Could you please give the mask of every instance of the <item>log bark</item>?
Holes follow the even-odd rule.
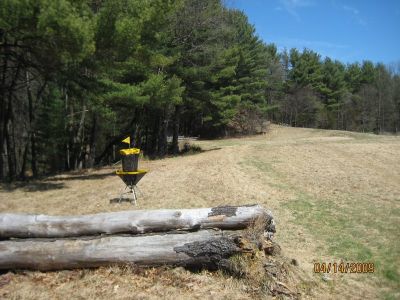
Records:
[[[263,218],[266,225],[265,231],[271,233],[276,232],[271,212],[258,205],[249,205],[247,206],[225,206],[210,208],[186,209],[173,209],[126,211],[77,216],[58,216],[0,213],[0,239],[15,238],[31,238],[35,237],[46,238],[59,238],[106,234],[116,234],[120,233],[139,234],[154,232],[162,232],[174,230],[193,231],[201,229],[217,228],[227,230],[245,229],[257,218]]]
[[[11,269],[54,270],[97,267],[106,265],[125,264],[134,264],[140,266],[152,266],[167,265],[214,269],[230,265],[228,258],[235,254],[251,251],[245,238],[240,235],[241,231],[229,232],[217,230],[202,230],[197,232],[167,233],[133,236],[113,236],[72,239],[28,239],[0,241],[0,269],[7,270]]]

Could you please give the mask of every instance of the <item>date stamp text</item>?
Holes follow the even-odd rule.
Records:
[[[321,262],[317,262],[319,263],[314,263],[314,273],[374,273],[375,269],[374,263],[367,262],[361,263],[349,263],[343,262],[337,263],[335,262],[331,263]]]

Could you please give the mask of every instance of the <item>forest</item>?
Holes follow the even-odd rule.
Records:
[[[273,43],[268,44],[261,40],[243,12],[225,6],[220,0],[1,0],[0,8],[0,181],[21,180],[51,173],[92,167],[119,160],[116,150],[122,147],[121,140],[130,135],[133,146],[140,147],[149,158],[178,154],[178,137],[182,135],[212,138],[258,133],[266,121],[292,126],[380,133],[397,133],[400,129],[400,77],[397,69],[369,61],[348,64],[322,56],[309,49],[291,49],[279,51]]]

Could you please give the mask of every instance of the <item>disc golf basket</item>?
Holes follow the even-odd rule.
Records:
[[[136,206],[137,200],[137,196],[136,189],[138,189],[136,185],[143,177],[147,172],[146,170],[138,170],[138,162],[140,151],[140,149],[134,148],[127,149],[123,149],[119,151],[122,157],[122,170],[117,170],[116,173],[123,181],[126,185],[124,189],[121,191],[119,201],[120,203],[122,200],[122,196],[125,194],[132,194],[133,198],[133,202]],[[130,189],[127,191],[125,190]]]

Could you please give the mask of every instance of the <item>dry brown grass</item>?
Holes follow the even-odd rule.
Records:
[[[246,294],[236,294],[240,287],[238,281],[232,278],[223,279],[219,274],[205,272],[194,274],[182,268],[169,269],[165,268],[137,269],[128,266],[124,267],[111,267],[92,270],[77,270],[45,273],[37,272],[27,272],[15,274],[10,273],[6,275],[11,282],[0,290],[1,298],[18,299],[150,299],[193,299],[216,298],[220,299],[227,297],[234,299],[247,299]]]
[[[399,273],[400,175],[400,138],[397,137],[272,126],[269,134],[247,138],[197,142],[206,152],[198,154],[151,161],[141,161],[141,167],[151,171],[138,183],[142,193],[136,208],[127,203],[110,203],[110,199],[117,197],[124,183],[113,174],[114,168],[105,168],[77,174],[65,174],[20,186],[2,186],[0,193],[0,211],[57,214],[81,214],[132,209],[205,207],[226,204],[233,205],[259,203],[272,210],[277,222],[276,240],[280,245],[285,256],[296,260],[300,265],[289,272],[296,289],[301,292],[302,298],[367,299],[400,297],[396,279]],[[254,298],[246,281],[218,273],[203,272],[196,274],[180,269],[151,269],[143,271],[115,267],[82,271],[10,273],[0,276],[0,296],[14,299],[27,298],[88,298],[138,298],[226,298],[239,299]],[[377,274],[329,274],[326,282],[320,274],[313,274],[313,262],[353,261],[359,259],[367,259],[377,263]]]

